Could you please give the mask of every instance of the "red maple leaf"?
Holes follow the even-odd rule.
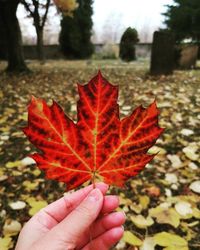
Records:
[[[78,89],[80,98],[77,105],[77,123],[73,122],[63,111],[61,107],[55,102],[49,107],[45,101],[33,97],[28,108],[28,126],[23,129],[29,140],[41,151],[30,156],[36,161],[39,168],[45,171],[47,178],[65,182],[68,190],[76,187],[89,180],[94,180],[96,177],[102,179],[109,184],[114,184],[119,186],[123,186],[124,182],[131,177],[136,175],[155,156],[147,154],[148,149],[154,144],[161,133],[164,130],[158,126],[158,116],[159,112],[154,101],[146,110],[141,106],[135,109],[130,116],[126,117],[121,120],[119,118],[119,107],[117,103],[118,93],[118,87],[110,84],[99,72],[89,83],[83,86],[78,85]]]

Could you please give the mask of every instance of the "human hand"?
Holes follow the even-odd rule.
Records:
[[[110,195],[105,195],[109,186],[103,183],[98,183],[94,190],[92,185],[65,196],[49,205],[41,210],[30,219],[23,228],[19,236],[15,250],[71,250],[75,249],[90,250],[107,250],[112,246],[119,241],[123,234],[123,230],[122,225],[125,220],[124,214],[120,212],[113,212],[113,210],[117,208],[119,204],[118,197]]]

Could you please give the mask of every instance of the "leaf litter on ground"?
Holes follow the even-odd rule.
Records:
[[[199,143],[200,133],[199,129],[200,123],[200,117],[199,113],[200,107],[200,70],[177,71],[171,76],[151,77],[146,75],[148,64],[138,62],[127,64],[116,63],[111,61],[108,67],[104,61],[93,61],[89,64],[85,61],[76,62],[70,61],[51,61],[41,67],[37,62],[31,62],[30,67],[33,71],[30,75],[9,76],[5,74],[0,75],[0,175],[0,241],[5,249],[13,249],[17,238],[18,230],[37,210],[49,203],[61,197],[65,190],[65,185],[52,181],[44,181],[44,174],[35,167],[34,162],[26,158],[29,153],[33,153],[35,150],[26,139],[20,128],[26,125],[27,117],[26,108],[32,94],[45,99],[48,103],[52,99],[56,99],[72,119],[76,120],[76,102],[78,98],[75,82],[87,82],[90,77],[95,74],[100,67],[104,75],[112,82],[120,86],[119,103],[121,112],[120,117],[130,114],[130,107],[136,107],[141,104],[146,107],[156,98],[158,106],[161,110],[159,126],[165,127],[165,132],[157,142],[155,151],[159,153],[140,175],[129,181],[125,189],[112,188],[109,193],[120,194],[121,203],[120,208],[126,211],[127,217],[125,229],[136,237],[135,249],[145,249],[145,245],[151,247],[148,249],[181,249],[190,249],[195,250],[199,249],[200,243],[199,227],[200,223],[199,170],[200,160]],[[177,246],[167,245],[162,241],[176,235]],[[123,240],[113,249],[129,249],[132,245]],[[150,210],[161,206],[161,211],[154,216],[150,217]],[[4,228],[8,227],[14,225],[15,235],[10,235]],[[15,207],[23,207],[25,202],[26,207],[19,209],[12,209],[11,203]],[[132,218],[137,218],[137,223],[132,222]],[[153,223],[149,221],[145,220],[152,217]],[[140,197],[147,196],[149,200]],[[171,218],[176,214],[176,219]]]

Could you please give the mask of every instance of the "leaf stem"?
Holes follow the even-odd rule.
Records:
[[[96,172],[94,171],[92,177],[92,179],[93,189],[97,188],[96,187],[95,182],[96,175],[95,177]]]

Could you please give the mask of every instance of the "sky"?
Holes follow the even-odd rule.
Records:
[[[93,22],[94,20],[94,29],[97,34],[97,41],[103,41],[102,36],[106,27],[108,35],[111,31],[116,32],[117,30],[118,34],[112,38],[115,40],[119,40],[123,32],[126,28],[130,26],[136,28],[139,33],[143,33],[143,37],[139,40],[145,40],[145,34],[147,40],[151,40],[152,38],[153,31],[163,26],[163,22],[164,18],[161,13],[164,13],[166,10],[166,4],[171,4],[174,2],[171,0],[95,0],[93,5],[94,9]]]
[[[126,28],[130,26],[135,28],[138,30],[141,42],[151,42],[153,31],[163,26],[163,22],[164,18],[161,13],[166,11],[165,4],[172,4],[174,0],[94,0],[93,9],[94,12],[93,17],[93,40],[98,43],[103,42],[118,42],[122,34]],[[58,36],[60,29],[60,23],[59,18],[53,10],[50,14],[51,16],[45,29],[45,43],[50,43],[50,44],[58,42]],[[20,19],[20,23],[22,28],[22,32],[24,36],[24,40],[29,43],[35,43],[35,31],[31,19],[27,19],[22,6],[19,6],[17,15]]]

